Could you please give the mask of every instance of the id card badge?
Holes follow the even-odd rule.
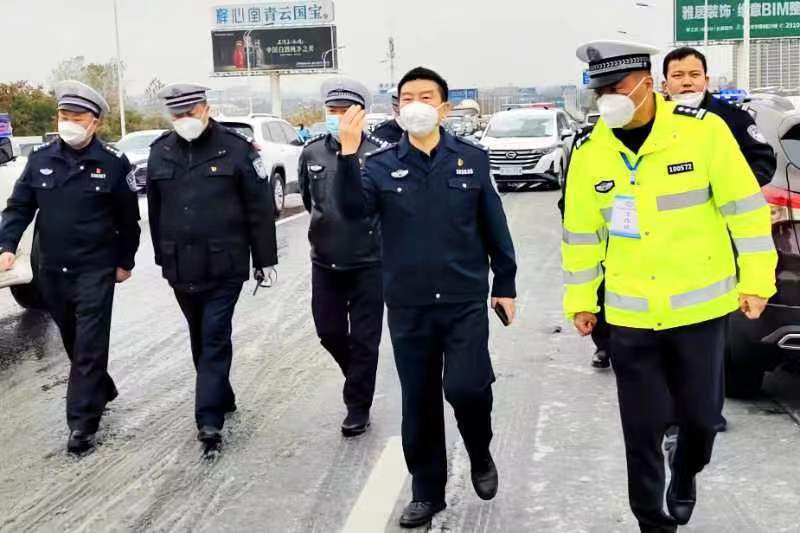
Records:
[[[615,236],[627,238],[639,239],[641,238],[638,221],[638,215],[636,207],[636,202],[634,196],[621,195],[615,197],[612,213],[611,228],[610,234]]]

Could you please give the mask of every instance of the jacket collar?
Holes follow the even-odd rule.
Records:
[[[452,152],[457,152],[457,142],[454,136],[447,132],[444,128],[440,126],[440,134],[441,138],[437,150],[443,147]],[[409,134],[405,131],[398,145],[398,158],[402,160],[406,158],[413,147],[411,144]]]

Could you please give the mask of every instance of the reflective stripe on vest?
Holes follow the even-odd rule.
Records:
[[[574,233],[564,229],[563,232],[563,242],[570,245],[589,245],[600,244],[601,240],[601,236],[596,233]]]
[[[659,211],[665,211],[688,208],[704,204],[711,199],[711,191],[707,188],[705,189],[694,190],[681,193],[661,196],[657,197],[657,207]]]
[[[564,282],[567,284],[584,284],[593,281],[602,275],[602,266],[599,264],[594,267],[582,271],[574,272],[564,271]]]
[[[741,200],[730,202],[720,207],[720,212],[725,216],[737,215],[747,213],[761,208],[767,205],[763,193],[759,192],[751,196]]]
[[[680,309],[709,302],[717,298],[724,296],[736,288],[737,282],[737,277],[730,277],[726,279],[706,287],[685,293],[673,296],[670,299],[672,309]]]
[[[736,248],[739,253],[748,253],[769,252],[775,249],[773,238],[770,236],[765,236],[761,237],[743,238],[734,239]]]
[[[649,304],[647,299],[620,295],[606,290],[606,295],[605,304],[608,306],[627,311],[638,312],[647,312],[649,309]]]

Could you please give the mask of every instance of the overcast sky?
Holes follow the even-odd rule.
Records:
[[[341,51],[341,71],[358,78],[372,87],[388,80],[388,67],[378,61],[385,56],[389,33],[396,38],[398,76],[411,67],[422,64],[439,70],[453,87],[488,87],[511,84],[523,86],[578,83],[582,66],[575,58],[574,51],[581,42],[601,38],[627,39],[617,31],[624,30],[633,38],[665,48],[671,40],[673,0],[647,0],[650,8],[636,7],[632,0],[336,0],[336,18],[340,43],[347,47]],[[115,55],[112,0],[0,0],[4,49],[0,61],[0,81],[24,80],[45,83],[54,66],[63,59],[83,54],[89,61],[105,61]],[[153,76],[165,81],[198,81],[220,89],[242,83],[238,80],[208,79],[212,66],[210,35],[212,5],[244,3],[248,1],[184,0],[119,0],[122,55],[128,67],[126,87],[129,94],[141,93]],[[320,77],[294,76],[282,78],[284,90],[316,91]],[[262,77],[253,83],[266,89],[270,82]]]

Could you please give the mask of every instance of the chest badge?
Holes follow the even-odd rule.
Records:
[[[101,168],[96,168],[89,176],[93,179],[106,179],[106,175]]]
[[[460,158],[459,158],[457,162],[457,166],[460,168],[464,166],[464,160]]]
[[[41,170],[40,168],[40,173],[45,176],[49,176],[53,174],[53,169],[46,168],[42,168]]]
[[[686,162],[677,164],[668,165],[667,169],[669,175],[673,175],[677,174],[690,172],[694,171],[694,166],[693,162]]]
[[[407,177],[409,173],[410,172],[406,169],[399,169],[391,173],[392,178],[397,179],[402,179]]]
[[[317,164],[309,164],[307,169],[311,172],[318,173],[322,171],[325,167],[321,165]]]
[[[218,171],[218,167],[214,166],[213,166],[210,168],[211,172],[216,173]]]
[[[595,190],[599,193],[607,193],[611,191],[615,186],[615,181],[611,180],[606,180],[600,182],[595,185]]]

